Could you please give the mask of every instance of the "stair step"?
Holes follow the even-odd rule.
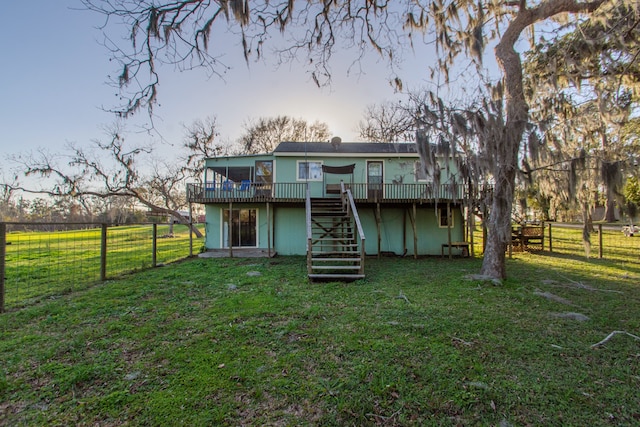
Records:
[[[322,251],[324,248],[341,249],[341,252],[350,251],[355,253],[358,247],[358,244],[342,244],[334,242],[332,243],[324,243],[320,242],[312,244],[312,250]]]
[[[350,258],[330,257],[318,258],[312,256],[312,261],[325,262],[361,262],[361,258]]]
[[[338,199],[330,199],[328,200],[316,200],[311,202],[312,205],[335,206],[340,206],[342,205],[342,201]]]
[[[354,280],[361,279],[366,276],[362,274],[327,274],[319,273],[317,274],[309,274],[308,277],[313,280],[316,279],[331,279]]]
[[[350,250],[348,251],[312,251],[312,257],[316,255],[326,256],[329,255],[349,255],[351,256],[358,253],[358,252]]]
[[[341,265],[337,266],[335,265],[331,266],[323,265],[313,265],[311,266],[312,270],[357,270],[361,269],[359,265],[355,266],[347,266]]]
[[[313,217],[321,216],[326,217],[328,216],[340,218],[348,216],[346,212],[339,210],[332,211],[326,210],[315,210],[314,212],[313,208],[311,214],[313,219]]]

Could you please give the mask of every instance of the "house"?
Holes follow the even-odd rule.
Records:
[[[247,249],[259,250],[268,255],[307,255],[310,277],[358,278],[364,275],[364,255],[394,254],[403,256],[444,255],[469,255],[465,216],[468,187],[462,184],[453,159],[438,159],[440,184],[436,185],[430,177],[434,171],[425,172],[415,145],[407,143],[341,143],[335,137],[333,142],[283,142],[270,154],[232,156],[206,159],[203,184],[188,184],[188,202],[204,204],[206,213],[206,249],[224,252],[233,257]]]

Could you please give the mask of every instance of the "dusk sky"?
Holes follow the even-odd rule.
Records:
[[[118,67],[109,61],[108,51],[98,43],[102,33],[96,28],[103,20],[101,16],[82,10],[80,0],[31,0],[7,2],[3,7],[4,22],[0,29],[0,40],[3,65],[0,69],[0,143],[4,154],[23,152],[43,147],[58,151],[68,142],[84,145],[93,139],[106,139],[103,128],[114,121],[113,116],[101,109],[116,106],[116,90],[107,84],[108,75],[117,75]],[[334,74],[332,88],[318,89],[304,70],[295,64],[275,68],[273,61],[245,64],[238,42],[231,38],[231,43],[225,48],[223,60],[234,68],[222,80],[215,77],[208,79],[203,71],[169,72],[163,69],[155,125],[165,140],[177,146],[182,143],[184,132],[183,126],[212,115],[217,117],[222,139],[235,140],[241,135],[241,124],[251,118],[287,115],[312,121],[319,120],[327,123],[332,133],[347,141],[357,141],[356,126],[368,104],[400,99],[388,83],[391,73],[385,62],[372,53],[363,64],[364,75],[346,72],[353,55],[347,52],[332,63]],[[434,87],[428,80],[428,66],[432,65],[434,53],[428,53],[430,48],[421,47],[422,53],[407,53],[405,65],[398,73],[407,88]],[[157,141],[158,137],[140,134],[131,136],[142,143]],[[148,117],[142,111],[132,123],[148,122]]]

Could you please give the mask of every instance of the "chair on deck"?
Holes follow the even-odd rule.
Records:
[[[222,186],[222,190],[225,191],[232,191],[234,188],[234,182],[229,180],[227,180],[223,182]]]
[[[248,191],[251,187],[251,180],[241,180],[241,184],[238,190],[241,191]]]

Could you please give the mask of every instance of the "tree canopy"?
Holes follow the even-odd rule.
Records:
[[[525,90],[528,101],[533,106],[532,121],[539,124],[543,142],[529,145],[529,160],[540,173],[536,173],[542,192],[564,195],[565,201],[577,198],[583,204],[591,206],[596,202],[594,191],[579,191],[577,173],[579,168],[582,184],[594,189],[603,186],[607,208],[607,219],[613,222],[615,201],[622,207],[622,185],[636,161],[640,149],[624,131],[640,95],[640,64],[638,60],[640,35],[636,28],[640,21],[637,6],[627,2],[604,3],[588,20],[568,27],[558,38],[550,40],[540,39],[531,51],[527,53],[525,64]],[[561,170],[570,185],[558,184],[557,173]]]
[[[274,117],[261,117],[257,119],[247,121],[243,126],[244,132],[239,139],[242,152],[246,154],[268,153],[274,150],[279,143],[283,141],[300,142],[311,142],[328,141],[331,137],[328,125],[325,123],[317,121],[309,123],[305,120],[282,115]]]

